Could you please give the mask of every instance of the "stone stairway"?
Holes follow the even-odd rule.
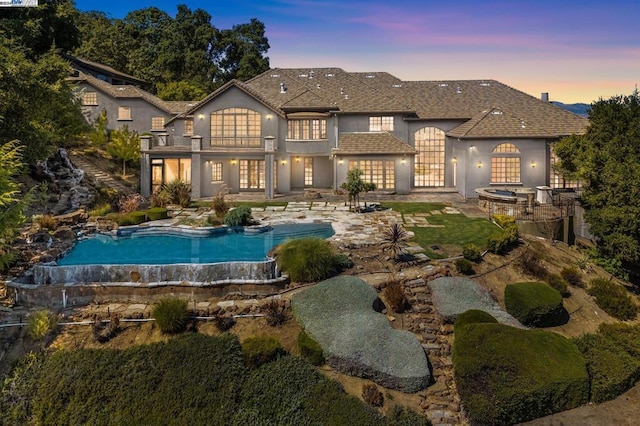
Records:
[[[121,182],[115,179],[108,174],[98,168],[92,163],[77,155],[69,154],[69,157],[74,166],[84,171],[85,175],[93,179],[97,185],[116,190],[122,194],[127,194],[132,192],[131,189]]]

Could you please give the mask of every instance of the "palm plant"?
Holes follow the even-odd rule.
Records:
[[[389,228],[385,229],[382,233],[383,246],[382,247],[383,251],[390,251],[393,255],[395,259],[406,252],[405,245],[406,239],[408,238],[408,234],[401,224],[397,223],[393,223]]]

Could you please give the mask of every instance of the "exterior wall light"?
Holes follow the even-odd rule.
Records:
[[[451,161],[452,161],[453,164],[456,164],[458,161],[459,160],[455,157],[453,157]]]
[[[266,114],[266,118],[267,120],[271,120],[273,118],[272,114]]]
[[[203,115],[205,114],[199,114],[198,116],[199,120],[203,120],[205,116]]]
[[[300,156],[297,156],[295,159],[295,160],[298,164],[301,160]]]
[[[283,159],[282,161],[281,159],[281,165],[286,165],[287,163],[287,161]]]
[[[234,158],[232,158],[231,161],[231,165],[236,165],[237,160]]]
[[[531,168],[535,168],[536,167],[536,163],[537,162],[533,161],[531,163]]]
[[[338,161],[338,162],[340,165],[344,164],[344,161],[341,157]]]
[[[480,161],[478,162],[477,163],[477,167],[480,168],[482,167],[482,162]]]

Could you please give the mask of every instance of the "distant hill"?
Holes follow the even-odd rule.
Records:
[[[581,103],[569,104],[565,104],[561,102],[555,101],[550,102],[559,107],[576,114],[584,117],[588,117],[588,110],[591,106],[589,104]]]

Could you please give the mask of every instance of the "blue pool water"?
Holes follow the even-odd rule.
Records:
[[[270,250],[285,240],[297,238],[312,237],[328,238],[334,234],[331,224],[292,224],[290,225],[276,225],[269,231],[256,234],[230,232],[208,237],[165,235],[140,236],[116,237],[100,235],[78,241],[72,250],[63,258],[57,261],[58,265],[71,265],[144,264],[213,263],[236,261],[263,261]]]

